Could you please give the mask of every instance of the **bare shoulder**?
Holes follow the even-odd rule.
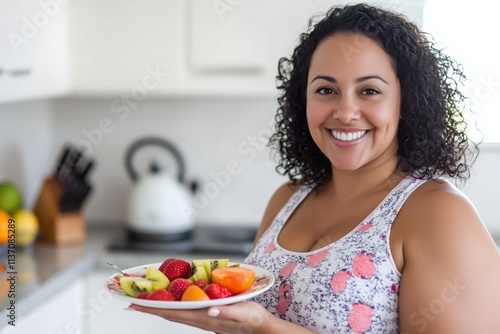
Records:
[[[294,192],[298,190],[302,184],[298,183],[287,182],[280,186],[274,193],[271,197],[264,213],[262,221],[257,231],[255,241],[257,241],[267,229],[271,224],[274,219],[278,213],[290,198]]]
[[[492,309],[498,309],[500,297],[500,254],[497,247],[484,225],[473,204],[461,191],[446,181],[432,180],[421,185],[410,197],[400,213],[401,219],[399,226],[404,257],[404,262],[400,290],[400,309],[401,329],[409,333],[449,333],[496,332],[500,327],[500,319]]]
[[[405,238],[406,243],[412,240],[419,242],[418,236],[425,236],[424,239],[428,240],[430,231],[434,233],[436,238],[444,238],[438,242],[445,242],[450,236],[451,231],[457,236],[461,234],[465,236],[471,236],[470,233],[476,233],[476,236],[482,235],[485,237],[490,238],[478,213],[473,204],[464,193],[450,183],[443,180],[430,180],[418,188],[410,198],[403,211],[404,219],[409,222],[405,225],[407,232]]]

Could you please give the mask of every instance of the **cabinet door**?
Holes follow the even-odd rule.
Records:
[[[86,329],[86,334],[119,333],[172,333],[195,334],[212,333],[195,328],[167,321],[161,318],[147,314],[133,311],[125,310],[129,304],[113,297],[103,286],[105,281],[110,275],[109,271],[103,272],[96,271],[92,273],[87,277],[86,288],[86,299],[93,302],[87,304],[88,306],[82,320]]]
[[[74,281],[70,286],[63,287],[58,291],[54,291],[54,296],[47,300],[41,301],[42,304],[26,314],[19,314],[16,319],[15,326],[5,325],[0,332],[2,334],[37,333],[79,333],[84,334],[85,326],[80,315],[81,309],[84,304],[84,281],[82,279]]]
[[[71,11],[71,40],[72,76],[75,93],[100,95],[143,94],[136,100],[141,100],[144,96],[157,94],[161,90],[175,89],[184,77],[186,47],[185,49],[184,0],[147,0],[143,1],[125,0],[84,0],[69,3]]]
[[[55,1],[40,2],[33,0],[19,2],[15,0],[5,0],[0,3],[0,33],[2,37],[0,44],[0,103],[5,103],[31,99],[48,98],[65,94],[69,91],[68,72],[67,28],[67,9],[65,5]]]

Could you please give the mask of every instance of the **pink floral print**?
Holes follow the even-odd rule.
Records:
[[[295,252],[284,249],[277,242],[280,231],[294,210],[313,188],[308,186],[301,187],[290,199],[258,242],[255,248],[248,256],[245,262],[255,264],[272,272],[277,280],[269,290],[253,299],[278,317],[298,324],[319,333],[399,333],[398,302],[398,291],[401,276],[393,262],[389,242],[389,235],[393,220],[410,194],[426,181],[408,176],[355,228],[344,237],[323,248],[309,252]]]
[[[362,333],[368,330],[371,326],[372,308],[368,305],[361,303],[355,303],[352,305],[352,309],[349,314],[348,319],[349,326],[354,333]]]

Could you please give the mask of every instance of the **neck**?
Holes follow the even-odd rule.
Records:
[[[328,186],[334,194],[345,197],[356,196],[373,192],[385,189],[393,189],[406,175],[397,169],[397,158],[390,159],[376,165],[366,166],[360,169],[353,171],[338,170],[334,168],[332,174],[332,179]]]

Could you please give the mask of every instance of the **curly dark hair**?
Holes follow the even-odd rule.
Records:
[[[300,35],[300,40],[290,59],[284,57],[279,60],[277,80],[277,88],[282,91],[278,99],[279,106],[276,116],[275,132],[268,143],[281,155],[276,169],[280,174],[288,176],[290,180],[297,181],[299,176],[304,184],[322,185],[331,179],[332,174],[331,163],[315,144],[309,132],[306,116],[306,96],[307,78],[312,55],[319,43],[327,37],[339,32],[360,33],[377,42],[391,57],[396,74],[400,82],[401,100],[401,118],[398,129],[398,170],[408,173],[418,169],[421,177],[448,176],[464,182],[470,177],[470,169],[479,151],[477,145],[470,142],[466,133],[466,123],[462,114],[465,103],[465,96],[459,91],[459,86],[466,78],[460,65],[442,52],[417,26],[401,14],[364,4],[332,7],[320,21],[315,23],[314,16],[309,22],[309,28],[307,32]]]

